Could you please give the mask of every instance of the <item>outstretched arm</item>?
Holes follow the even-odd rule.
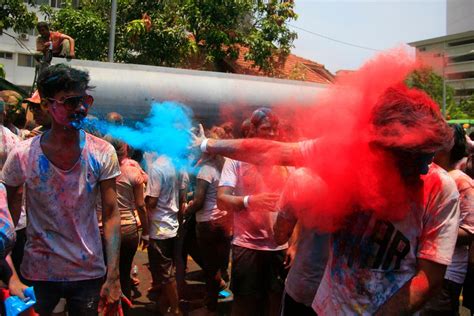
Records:
[[[204,134],[204,130],[201,124],[198,136],[193,134],[194,140],[194,147],[200,148],[202,152],[206,152],[212,154],[218,154],[232,159],[246,162],[258,165],[260,164],[273,165],[296,166],[301,165],[303,158],[298,143],[287,143],[254,138],[244,139],[231,139],[225,140],[207,139]]]

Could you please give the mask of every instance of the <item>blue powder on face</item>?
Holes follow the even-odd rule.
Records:
[[[149,116],[142,122],[137,122],[134,127],[119,126],[100,120],[95,120],[86,119],[85,124],[86,128],[99,131],[102,135],[109,135],[122,141],[128,144],[135,149],[155,153],[159,155],[165,155],[170,158],[177,169],[185,169],[189,171],[189,161],[188,157],[190,152],[189,148],[192,142],[190,131],[192,127],[192,111],[184,105],[172,102],[155,103],[152,104]]]

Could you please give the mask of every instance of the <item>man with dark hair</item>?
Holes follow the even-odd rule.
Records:
[[[40,35],[37,37],[36,44],[36,50],[43,53],[45,55],[47,55],[49,50],[51,50],[54,57],[60,57],[75,58],[75,42],[73,38],[65,34],[58,32],[50,32],[49,25],[45,22],[39,22],[37,25],[37,29]]]
[[[430,164],[434,153],[452,145],[452,133],[440,113],[438,107],[425,93],[401,86],[386,90],[374,108],[368,140],[371,148],[390,160],[387,166],[397,169],[404,183],[403,187],[412,192],[406,196],[404,218],[388,220],[380,218],[377,214],[383,214],[385,210],[362,210],[359,205],[353,205],[354,210],[359,210],[346,219],[347,223],[333,235],[331,251],[325,273],[312,306],[317,313],[323,315],[346,314],[378,314],[383,315],[412,313],[420,309],[434,291],[441,286],[446,266],[450,264],[456,241],[459,216],[459,196],[455,183],[443,169]],[[312,166],[314,161],[318,159],[322,142],[314,140],[297,143],[282,143],[265,140],[207,140],[197,136],[195,143],[204,152],[223,155],[233,158],[258,164],[269,163],[284,165],[301,165]]]
[[[108,143],[81,130],[82,123],[94,99],[86,93],[90,76],[85,72],[61,64],[48,67],[38,78],[39,93],[52,118],[51,130],[21,143],[10,153],[3,169],[3,179],[7,188],[10,209],[14,222],[18,221],[21,201],[14,199],[18,190],[24,185],[26,192],[26,204],[28,212],[27,239],[24,259],[21,266],[22,276],[34,285],[38,302],[34,309],[42,315],[49,315],[62,296],[66,299],[69,315],[97,315],[100,301],[103,305],[117,304],[121,295],[119,278],[120,218],[116,200],[115,179],[120,173],[118,161],[114,148]],[[107,263],[107,270],[104,264],[102,247],[95,209],[96,199],[100,191],[102,202],[102,214]]]
[[[279,196],[279,190],[289,174],[288,168],[270,165],[257,167],[244,162],[227,159],[224,164],[222,171],[217,194],[217,205],[220,210],[232,212],[234,225],[232,245],[232,256],[231,287],[234,297],[232,315],[274,315],[279,311],[283,287],[285,251],[288,247],[286,241],[280,245],[275,242],[272,232],[272,228],[276,218],[275,209],[269,210],[267,206],[275,203]],[[270,140],[276,139],[278,132],[278,119],[269,108],[260,108],[253,112],[250,121],[255,132],[254,137]],[[273,177],[279,177],[280,183],[273,182]]]
[[[28,137],[32,137],[40,135],[51,128],[51,119],[46,106],[44,102],[42,102],[38,90],[36,90],[31,97],[25,100],[27,104],[29,111],[33,114],[33,118],[35,122],[38,126],[31,131]]]

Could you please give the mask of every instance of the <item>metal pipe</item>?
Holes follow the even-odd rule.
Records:
[[[116,22],[117,4],[117,0],[112,0],[111,11],[110,31],[109,36],[108,58],[108,62],[114,62],[114,52],[115,42]]]

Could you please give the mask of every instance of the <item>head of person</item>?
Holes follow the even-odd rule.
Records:
[[[251,125],[254,132],[254,137],[266,139],[273,140],[277,138],[279,134],[279,121],[278,117],[274,114],[272,110],[268,108],[263,107],[258,109],[253,112],[250,118]]]
[[[36,27],[38,32],[42,37],[47,38],[49,37],[50,33],[50,31],[49,26],[47,22],[39,22]]]
[[[243,138],[246,138],[253,137],[252,128],[252,124],[250,120],[251,119],[246,119],[242,122],[241,127],[241,133]]]
[[[52,120],[52,128],[59,126],[65,129],[81,129],[90,107],[93,103],[93,97],[86,93],[89,88],[89,77],[88,73],[68,66],[64,64],[57,64],[47,68],[38,76],[38,90],[42,101],[47,108]]]
[[[458,124],[455,124],[450,126],[452,128],[454,136],[454,145],[450,150],[448,149],[441,150],[436,153],[434,160],[434,162],[443,167],[447,169],[452,167],[458,162],[462,159],[467,156],[467,148],[466,135],[465,131],[462,126]]]
[[[443,150],[450,150],[453,144],[453,132],[439,111],[439,106],[425,93],[416,89],[410,89],[404,85],[400,85],[388,89],[379,99],[373,110],[371,120],[371,145],[381,148],[393,158],[403,177],[417,177],[428,173],[430,165],[436,152]]]
[[[3,102],[3,109],[2,113],[3,117],[3,124],[7,126],[14,125],[18,127],[18,128],[22,128],[26,121],[26,112],[22,105],[22,96],[15,91],[11,90],[4,90],[0,92],[0,98]]]
[[[31,97],[25,100],[28,106],[28,110],[32,113],[33,117],[34,120],[37,125],[40,125],[45,127],[49,127],[51,124],[51,119],[44,101],[42,101],[40,96],[38,90],[36,90]]]
[[[123,160],[128,157],[128,153],[129,149],[128,145],[126,143],[119,140],[108,135],[103,138],[107,141],[113,146],[116,152],[117,156],[119,162],[122,163]]]
[[[114,125],[121,126],[124,124],[122,115],[116,112],[111,112],[107,114],[106,118],[107,122]]]

